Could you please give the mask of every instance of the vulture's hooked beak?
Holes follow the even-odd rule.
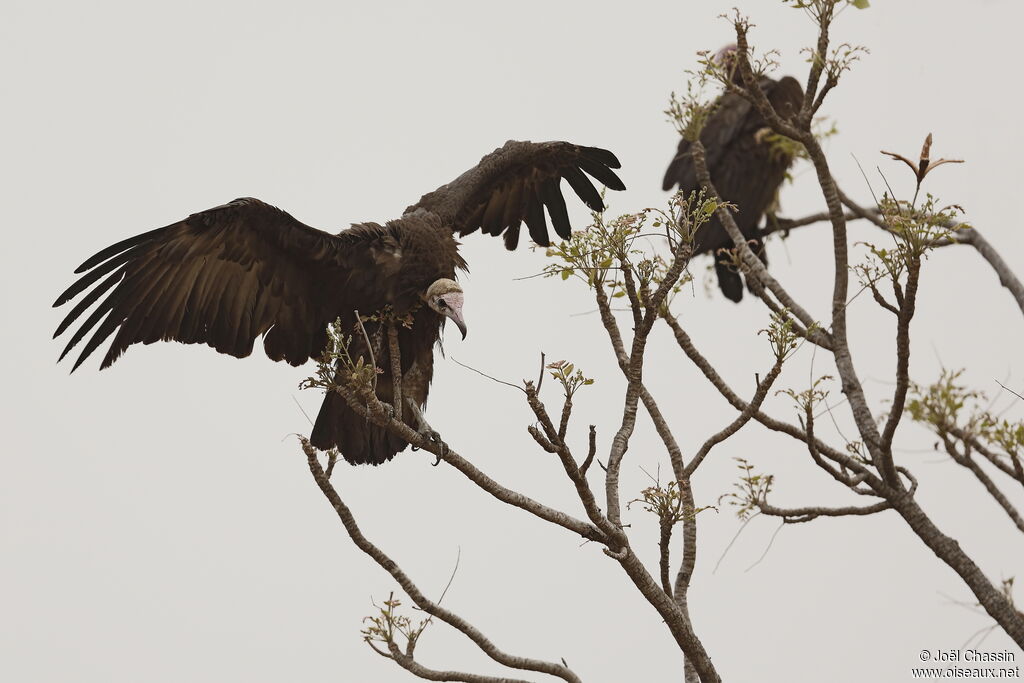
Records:
[[[467,327],[463,319],[461,310],[456,311],[452,311],[451,315],[449,316],[459,329],[461,333],[463,339],[465,339],[467,335]]]
[[[450,318],[459,329],[464,340],[467,334],[467,327],[464,320],[462,311],[464,300],[464,294],[460,291],[443,294],[438,301],[439,309],[446,317]]]

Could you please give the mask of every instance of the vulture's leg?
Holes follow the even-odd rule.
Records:
[[[442,440],[439,433],[432,429],[416,402],[411,397],[406,399],[406,402],[418,424],[418,431],[423,437],[440,446],[441,454],[437,456],[434,463],[435,467],[448,452],[449,448],[446,443]]]

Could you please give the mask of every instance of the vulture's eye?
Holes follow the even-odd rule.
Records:
[[[437,307],[441,309],[447,308],[447,304],[445,300],[440,298],[436,300],[436,303]]]

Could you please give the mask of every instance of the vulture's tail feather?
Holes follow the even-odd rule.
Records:
[[[715,266],[719,286],[725,297],[734,302],[738,303],[743,298],[743,283],[740,275],[732,266],[716,261]]]
[[[310,437],[310,443],[321,451],[336,447],[346,461],[352,464],[368,464],[377,465],[387,462],[407,447],[408,443],[353,411],[341,396],[334,392],[328,392],[325,397]]]
[[[725,297],[732,301],[738,303],[743,299],[743,279],[737,271],[730,265],[717,261],[715,267],[719,286]],[[768,260],[763,241],[759,238],[755,238],[749,246],[767,267]],[[753,293],[749,278],[746,279],[747,288]]]

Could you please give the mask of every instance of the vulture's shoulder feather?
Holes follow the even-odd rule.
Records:
[[[612,170],[620,167],[619,161],[610,151],[563,142],[534,142],[509,141],[502,147],[482,158],[479,164],[449,183],[426,195],[406,210],[406,216],[421,210],[435,214],[454,232],[464,236],[478,229],[495,236],[503,234],[506,247],[514,250],[518,243],[521,223],[526,222],[531,237],[538,245],[549,246],[550,240],[545,214],[545,206],[556,234],[566,240],[571,230],[560,182],[564,179],[585,204],[596,212],[604,209],[603,200],[588,175],[613,190],[624,190],[624,184]]]
[[[59,336],[91,306],[100,301],[89,317],[75,330],[61,358],[92,332],[73,368],[77,368],[106,338],[115,335],[100,367],[107,367],[132,344],[171,340],[187,343],[204,343],[221,352],[241,358],[250,354],[256,337],[263,335],[267,356],[297,365],[320,353],[325,343],[325,323],[344,313],[347,306],[365,290],[373,290],[373,282],[354,282],[353,271],[371,258],[375,246],[386,252],[386,233],[369,227],[355,228],[335,236],[303,224],[285,212],[256,199],[246,198],[191,215],[182,221],[123,240],[93,255],[75,271],[83,275],[57,298],[53,306],[61,306],[82,293],[83,297],[62,321],[53,336]]]

